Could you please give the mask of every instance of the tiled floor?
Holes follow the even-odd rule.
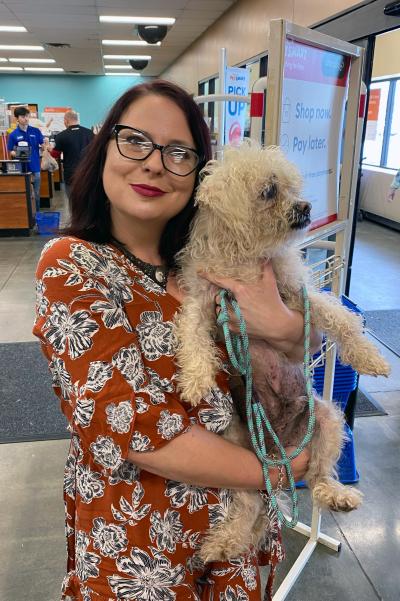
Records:
[[[339,554],[318,546],[288,597],[287,601],[400,601],[400,359],[382,347],[392,365],[393,373],[389,379],[361,378],[362,386],[373,393],[389,414],[384,417],[357,418],[355,424],[356,457],[360,478],[359,487],[366,496],[361,510],[348,515],[327,513],[323,518],[323,532],[341,540],[342,548]],[[58,601],[60,584],[64,571],[64,554],[63,506],[61,494],[63,467],[68,443],[64,440],[0,445],[0,601]],[[368,222],[358,223],[353,279],[350,296],[364,310],[400,308],[400,234]],[[30,341],[33,316],[34,288],[34,269],[44,241],[38,236],[29,238],[0,239],[0,342]],[[306,539],[296,532],[286,532],[287,559],[279,570],[278,581],[282,580],[304,545]],[[309,524],[310,505],[307,491],[300,492],[301,519]],[[58,207],[62,206],[62,195],[58,194]]]

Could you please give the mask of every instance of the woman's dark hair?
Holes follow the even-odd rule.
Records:
[[[211,157],[211,148],[209,131],[199,107],[188,93],[179,87],[167,81],[156,80],[151,82],[140,84],[127,90],[117,101],[111,109],[99,132],[85,150],[85,155],[74,174],[71,186],[70,199],[70,225],[60,233],[76,236],[82,239],[95,242],[108,242],[111,237],[111,220],[108,200],[104,190],[102,178],[107,148],[113,127],[118,124],[122,114],[135,101],[147,95],[156,95],[165,97],[173,101],[185,114],[197,151],[202,158],[198,167],[194,190],[197,188],[200,170]],[[169,267],[175,267],[175,255],[186,243],[190,225],[196,210],[193,193],[186,206],[168,222],[161,238],[159,251],[161,256]]]

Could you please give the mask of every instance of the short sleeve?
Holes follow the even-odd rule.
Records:
[[[41,341],[43,350],[48,359],[54,388],[72,430],[79,435],[83,448],[91,453],[95,461],[106,470],[116,470],[127,457],[135,423],[136,409],[135,397],[145,377],[140,372],[139,353],[134,343],[132,329],[126,319],[119,293],[111,288],[107,279],[117,267],[112,258],[99,255],[91,248],[74,238],[61,238],[50,241],[45,246],[37,268],[36,277],[36,317],[33,332]],[[129,276],[119,271],[124,292],[128,300],[129,290]],[[127,370],[138,368],[133,376],[127,378]],[[121,359],[121,352],[125,354],[125,363]]]

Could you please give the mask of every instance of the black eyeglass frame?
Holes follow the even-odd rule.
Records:
[[[148,159],[151,154],[156,150],[159,150],[161,155],[161,160],[164,168],[169,172],[179,177],[186,177],[192,173],[204,162],[204,158],[193,148],[179,144],[173,144],[161,145],[157,144],[145,133],[141,130],[121,124],[117,124],[112,128],[112,133],[115,137],[117,148],[121,156],[130,160],[137,161],[142,161]],[[122,152],[119,146],[119,141],[118,134],[122,129],[127,129],[141,134],[151,142],[152,148],[146,156],[141,158],[135,158],[127,156]],[[170,148],[178,147],[192,152],[197,156],[198,160],[194,168],[189,172],[183,175],[172,171],[165,165],[163,152],[165,148]]]

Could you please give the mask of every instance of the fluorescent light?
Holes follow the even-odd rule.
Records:
[[[44,51],[44,47],[42,46],[19,45],[18,45],[0,45],[0,49],[5,50],[17,50],[36,51]]]
[[[117,64],[115,65],[104,65],[104,68],[109,69],[131,69],[131,66],[127,64]]]
[[[151,60],[151,56],[145,55],[103,55],[104,60],[105,59],[109,59],[128,60]]]
[[[0,26],[0,32],[27,32],[27,30],[25,27],[19,26]]]
[[[149,44],[148,42],[140,40],[113,40],[105,39],[107,40],[102,40],[102,44],[105,45],[126,46],[160,46],[162,42],[158,42],[155,44]]]
[[[25,67],[24,70],[27,71],[37,71],[56,72],[63,72],[64,70],[63,68],[57,67]]]
[[[53,59],[49,59],[31,58],[9,58],[9,61],[15,63],[25,63],[23,62],[32,63],[53,63],[57,62]]]
[[[165,25],[174,25],[176,18],[149,17],[140,17],[118,16],[99,16],[100,22],[117,23],[125,23],[142,24]]]
[[[17,66],[13,67],[0,67],[0,70],[3,71],[21,71],[23,70],[22,67],[18,67]]]
[[[122,76],[137,77],[141,75],[142,74],[134,72],[130,73],[123,72],[119,73],[112,72],[108,72],[104,74],[107,76]]]
[[[5,58],[0,57],[0,62],[8,62],[8,60],[9,59]]]

